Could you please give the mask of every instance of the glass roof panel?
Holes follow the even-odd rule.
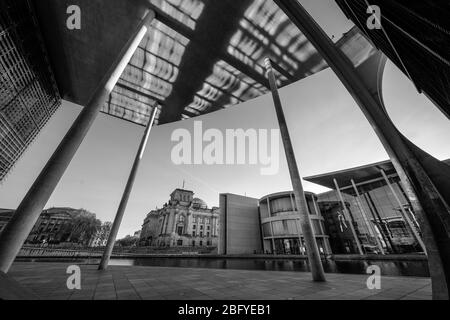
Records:
[[[271,57],[279,86],[284,86],[326,68],[326,64],[306,38],[273,1],[259,0],[227,0],[215,1],[193,0],[150,0],[150,6],[156,13],[156,18],[122,75],[103,112],[143,125],[147,121],[153,105],[157,104],[161,106],[161,124],[180,120],[204,114],[252,99],[268,92],[268,82],[265,76],[264,58]]]

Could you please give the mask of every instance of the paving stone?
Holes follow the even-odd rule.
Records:
[[[366,286],[367,277],[363,275],[339,274],[327,274],[327,283],[313,283],[310,273],[300,272],[235,270],[221,269],[205,269],[132,266],[128,267],[114,266],[105,271],[98,271],[95,265],[80,265],[82,278],[82,290],[69,291],[66,286],[67,277],[66,270],[68,263],[31,263],[19,262],[14,264],[9,273],[20,284],[30,289],[43,299],[100,300],[137,300],[141,299],[158,300],[203,300],[212,299],[235,300],[309,300],[313,299],[328,300],[356,300],[363,299],[376,300],[380,299],[431,300],[431,282],[429,278],[406,277],[382,277],[382,290],[369,290]]]

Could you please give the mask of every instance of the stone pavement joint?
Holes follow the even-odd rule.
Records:
[[[16,262],[12,267],[8,274],[24,287],[29,289],[42,299],[75,300],[234,300],[242,299],[251,300],[331,300],[360,300],[365,299],[408,300],[430,300],[432,296],[431,291],[431,282],[429,278],[409,277],[395,277],[381,276],[381,290],[369,290],[366,285],[368,275],[326,273],[327,283],[314,283],[311,279],[311,274],[306,272],[265,271],[247,270],[216,269],[134,266],[111,266],[105,271],[98,271],[96,265],[81,265],[81,290],[69,290],[66,285],[68,263]]]

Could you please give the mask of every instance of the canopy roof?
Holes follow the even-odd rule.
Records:
[[[305,180],[331,189],[335,189],[334,178],[338,183],[339,187],[342,189],[351,187],[352,178],[357,185],[371,182],[378,179],[383,180],[380,170],[383,170],[388,176],[396,173],[394,166],[390,160],[383,161],[370,164],[347,169],[302,178]],[[441,161],[450,166],[450,159]],[[349,190],[349,194],[354,191]]]
[[[145,9],[152,8],[156,13],[156,18],[102,109],[104,113],[144,126],[154,105],[161,106],[157,115],[156,124],[168,123],[201,115],[252,99],[268,92],[268,83],[265,77],[264,58],[271,57],[281,87],[325,69],[327,65],[308,40],[278,7],[272,0],[36,0],[35,5],[59,88],[63,98],[82,105],[86,104],[96,85],[113,61],[115,56],[139,22]],[[68,30],[65,24],[67,17],[66,8],[74,3],[80,7],[82,15],[82,30]],[[359,46],[354,46],[358,53],[364,50]],[[348,48],[348,43],[339,44]]]

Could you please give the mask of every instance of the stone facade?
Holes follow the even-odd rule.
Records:
[[[169,202],[164,205],[163,208],[151,211],[146,217],[142,226],[140,241],[140,245],[147,246],[176,247],[187,246],[209,246],[216,247],[218,243],[219,225],[219,208],[209,208],[204,201],[198,198],[194,198],[194,192],[182,189],[176,189],[171,193]]]
[[[95,235],[91,240],[89,246],[94,247],[102,247],[106,246],[112,225],[112,223],[110,222],[104,222],[99,229]]]

